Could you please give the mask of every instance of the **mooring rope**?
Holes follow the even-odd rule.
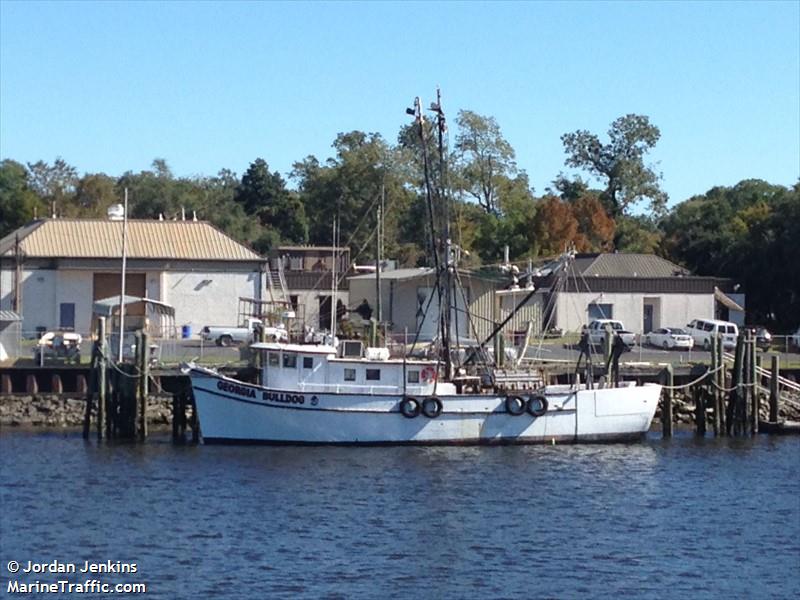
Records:
[[[692,386],[698,383],[710,375],[715,373],[724,368],[724,365],[719,365],[718,367],[712,370],[708,370],[696,379],[686,384],[669,386],[667,385],[662,385],[663,389],[671,390],[675,390],[684,389]]]

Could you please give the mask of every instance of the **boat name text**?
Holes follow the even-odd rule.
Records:
[[[217,387],[219,390],[251,398],[255,398],[256,394],[254,389],[243,386],[225,381],[217,381]]]
[[[304,396],[300,394],[294,394],[274,392],[263,392],[262,397],[263,400],[289,404],[304,404],[305,400]]]

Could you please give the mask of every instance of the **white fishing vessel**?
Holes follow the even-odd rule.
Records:
[[[437,380],[437,363],[433,361],[391,359],[368,347],[361,356],[346,356],[329,346],[266,343],[252,346],[266,355],[262,386],[244,383],[199,366],[189,369],[204,442],[209,443],[347,444],[411,444],[550,443],[635,440],[648,431],[658,403],[661,387],[654,384],[588,388],[565,385],[546,386],[533,390],[481,393],[466,389],[467,380],[462,384]]]
[[[210,443],[337,444],[463,444],[627,441],[640,438],[648,431],[660,398],[661,385],[624,382],[612,386],[613,377],[594,378],[589,360],[583,384],[576,375],[574,385],[543,385],[542,378],[529,371],[510,374],[495,364],[487,346],[511,317],[498,324],[490,336],[466,351],[458,335],[449,329],[458,294],[457,248],[450,241],[447,195],[443,189],[433,190],[430,180],[425,180],[431,225],[443,234],[431,237],[436,280],[436,317],[438,325],[430,360],[414,358],[414,352],[391,357],[387,348],[371,348],[358,341],[343,341],[338,347],[322,344],[259,343],[250,346],[261,357],[259,384],[237,380],[191,363],[186,370],[190,377],[203,440]],[[426,144],[421,105],[417,97],[413,111],[422,137],[423,156]],[[431,108],[436,113],[441,157],[444,118],[439,99]],[[557,261],[562,266],[570,261],[569,254]]]

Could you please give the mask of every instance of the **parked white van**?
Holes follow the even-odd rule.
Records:
[[[735,323],[709,319],[696,319],[687,325],[687,333],[692,336],[696,346],[700,346],[706,350],[710,350],[713,336],[719,335],[723,335],[723,346],[727,348],[735,348],[738,335],[738,328]]]

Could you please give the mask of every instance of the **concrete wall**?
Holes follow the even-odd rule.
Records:
[[[58,279],[56,270],[37,270],[23,271],[22,278],[22,308],[21,313],[23,317],[22,332],[23,337],[32,337],[37,327],[43,327],[47,329],[54,329],[58,324],[58,306],[56,300],[56,292]],[[78,308],[76,305],[76,316]],[[91,294],[91,284],[89,288]]]
[[[175,323],[178,328],[188,324],[191,328],[193,336],[197,335],[204,325],[237,325],[239,318],[239,297],[260,298],[261,294],[259,288],[260,277],[258,271],[246,273],[220,272],[195,272],[165,272],[159,277],[151,277],[159,281],[152,284],[154,290],[158,284],[161,294],[160,300],[172,305],[175,309]],[[149,275],[147,282],[149,292],[151,285]]]
[[[613,305],[613,319],[622,321],[626,328],[635,333],[648,333],[643,330],[643,307],[646,300],[656,300],[653,318],[653,329],[661,327],[683,327],[694,318],[714,318],[714,294],[659,294],[605,293],[601,295],[594,293],[560,293],[556,299],[556,326],[566,331],[579,331],[583,325],[588,323],[588,306],[592,303]]]

